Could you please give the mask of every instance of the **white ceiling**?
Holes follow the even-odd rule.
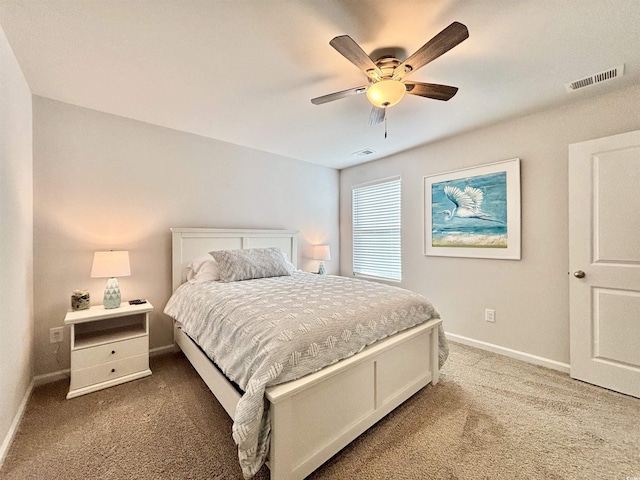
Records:
[[[343,168],[506,119],[579,100],[637,83],[640,77],[640,0],[155,0],[0,0],[0,22],[21,66],[33,94],[335,168]],[[335,35],[349,34],[368,53],[381,47],[401,47],[411,54],[454,20],[467,25],[470,38],[412,75],[411,80],[457,86],[460,92],[447,103],[408,95],[388,112],[388,138],[384,139],[384,125],[368,126],[370,106],[364,94],[317,106],[310,103],[311,98],[367,83],[364,74],[328,44]],[[624,77],[567,94],[563,84],[625,63]],[[375,156],[356,158],[351,153],[367,148],[377,151]]]

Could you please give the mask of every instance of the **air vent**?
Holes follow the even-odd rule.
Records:
[[[570,92],[599,83],[614,79],[624,74],[624,64],[605,71],[565,84],[565,88]]]
[[[352,156],[357,157],[365,157],[373,154],[376,153],[374,150],[367,148],[368,149],[363,149],[363,150],[352,153]]]

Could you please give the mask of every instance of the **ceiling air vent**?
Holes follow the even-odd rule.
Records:
[[[357,157],[359,158],[368,156],[373,154],[376,153],[374,150],[368,148],[366,149],[365,149],[352,153],[352,156]]]
[[[570,92],[586,87],[599,83],[614,79],[624,74],[624,64],[599,73],[565,84],[565,88]]]

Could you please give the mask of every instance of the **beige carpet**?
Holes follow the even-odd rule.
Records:
[[[640,476],[640,400],[574,381],[566,375],[460,345],[453,345],[450,359],[443,369],[441,383],[422,390],[311,475],[312,479],[625,479]],[[0,473],[1,479],[241,479],[228,417],[180,353],[152,358],[153,376],[71,400],[65,400],[68,382],[62,381],[35,388],[20,429]],[[256,479],[268,479],[268,470],[263,466]]]

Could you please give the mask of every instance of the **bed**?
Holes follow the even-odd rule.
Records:
[[[263,395],[268,415],[268,465],[272,480],[288,480],[303,479],[371,426],[429,383],[438,383],[439,367],[446,357],[445,341],[440,319],[434,309],[427,321],[401,331],[368,346],[357,353],[297,379],[266,387]],[[181,287],[186,288],[187,268],[189,262],[211,251],[277,248],[287,256],[295,267],[298,257],[296,232],[281,230],[242,230],[187,228],[172,228],[172,286],[174,293]],[[237,411],[238,405],[246,394],[239,390],[237,385],[226,377],[205,352],[185,331],[185,325],[174,319],[174,337],[176,345],[188,359],[234,422],[234,440],[236,436]],[[298,280],[315,283],[322,281],[318,275],[297,273],[279,283]],[[240,456],[245,477],[251,477],[250,469],[245,467]],[[246,287],[251,282],[234,282]],[[332,280],[340,283],[341,278],[337,277]]]

